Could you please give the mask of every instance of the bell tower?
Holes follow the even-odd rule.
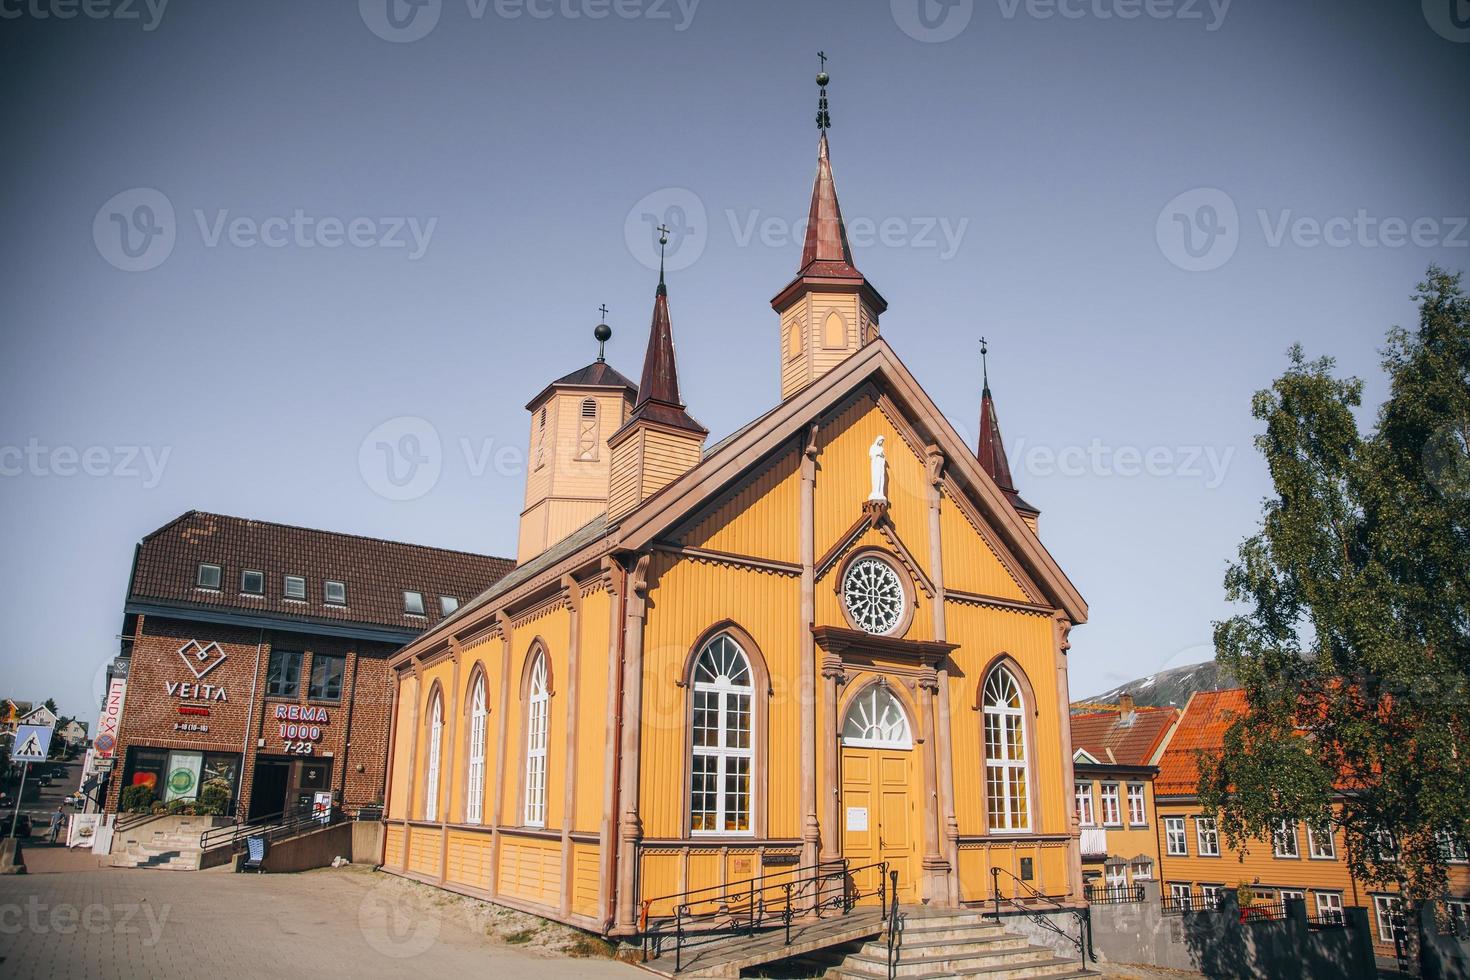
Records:
[[[819,132],[818,160],[801,263],[796,276],[771,302],[779,317],[779,356],[782,400],[792,396],[877,336],[879,316],[888,308],[885,300],[854,265],[833,178],[827,132],[831,125],[826,88],[831,78],[824,69],[815,77],[819,88],[819,105],[816,119]]]

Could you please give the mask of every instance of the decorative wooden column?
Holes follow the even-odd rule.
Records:
[[[1055,645],[1056,680],[1060,722],[1064,793],[1068,800],[1072,800],[1075,777],[1070,721],[1070,706],[1068,668],[1069,634],[1073,624],[1062,612],[1053,614]],[[1068,846],[1068,886],[1071,897],[1081,899],[1083,892],[1080,851],[1080,826],[1075,806],[1066,806],[1069,841]]]
[[[615,812],[619,778],[618,760],[619,738],[618,720],[620,715],[621,640],[623,633],[623,617],[619,602],[622,592],[621,580],[625,573],[613,559],[602,559],[602,584],[609,597],[609,625],[607,659],[607,712],[604,760],[604,800],[599,840],[600,864],[598,909],[604,917],[604,928],[611,924],[616,914],[612,905],[617,862],[617,848],[614,840],[619,817]]]
[[[399,727],[398,715],[401,708],[401,681],[400,672],[396,669],[390,669],[390,706],[388,740],[388,753],[385,766],[382,792],[383,808],[382,814],[384,821],[390,819],[392,812],[392,780],[396,756],[396,740]],[[383,836],[384,848],[386,850],[386,832]],[[387,863],[380,859],[380,864]]]
[[[824,795],[826,830],[821,837],[821,863],[838,862],[842,856],[839,843],[841,823],[840,819],[839,752],[837,710],[840,686],[846,683],[847,678],[840,656],[829,652],[823,657],[822,666],[824,709],[822,734],[824,753],[821,791]]]
[[[799,688],[801,756],[799,770],[802,837],[801,865],[810,866],[816,863],[822,843],[822,830],[817,811],[816,746],[815,730],[816,664],[816,648],[811,629],[815,622],[815,598],[814,486],[816,466],[818,426],[814,422],[807,435],[801,461],[800,536],[801,581],[799,638],[800,660]],[[828,822],[827,835],[835,838],[838,827]]]
[[[502,652],[500,676],[500,692],[497,723],[497,736],[494,786],[495,794],[492,815],[492,836],[489,872],[488,892],[493,898],[498,892],[498,876],[502,844],[501,833],[507,748],[506,744],[512,635],[511,617],[503,611],[496,614],[502,645]]]
[[[621,810],[619,829],[615,929],[624,935],[636,931],[637,921],[636,901],[638,846],[642,836],[639,794],[640,786],[641,722],[643,641],[648,587],[647,577],[650,554],[639,555],[629,578],[625,617],[626,642],[623,681],[623,719],[621,737]]]
[[[411,741],[407,785],[408,801],[404,826],[403,859],[403,869],[407,870],[410,864],[411,829],[407,822],[416,818],[415,809],[417,802],[417,769],[420,728],[420,719],[419,715],[422,698],[422,678],[420,661],[415,657],[410,661],[413,678],[414,701],[410,717],[411,731]]]
[[[950,658],[946,655],[937,666],[937,706],[935,752],[938,764],[938,797],[943,853],[949,863],[947,887],[949,905],[956,908],[960,903],[958,837],[953,765],[953,737],[950,696]],[[945,458],[938,446],[929,446],[927,454],[927,473],[929,489],[928,519],[930,544],[930,578],[934,586],[933,621],[935,639],[941,642],[947,641],[941,518]]]
[[[565,771],[561,837],[562,857],[562,873],[560,913],[564,919],[570,912],[572,900],[574,853],[571,836],[574,822],[577,755],[578,685],[580,634],[579,629],[582,600],[581,586],[572,575],[566,575],[561,583],[569,614],[567,683]]]
[[[919,678],[920,722],[923,744],[920,752],[923,771],[925,817],[923,838],[924,844],[922,863],[923,877],[921,896],[926,903],[944,904],[948,901],[949,889],[948,883],[949,863],[941,852],[941,824],[939,814],[937,783],[937,762],[935,750],[935,695],[938,690],[937,672],[929,666]]]
[[[444,775],[439,790],[440,842],[439,880],[442,885],[447,879],[448,826],[451,821],[450,807],[453,803],[453,787],[455,783],[455,765],[458,760],[455,749],[458,744],[459,722],[463,707],[459,686],[462,652],[459,642],[451,637],[449,645],[452,662],[451,687],[445,696],[446,706],[453,705],[447,752],[443,751],[445,746],[441,744],[441,771]]]

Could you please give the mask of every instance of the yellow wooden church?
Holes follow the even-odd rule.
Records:
[[[743,893],[749,884],[835,868],[858,901],[876,901],[879,866],[905,904],[955,907],[987,900],[998,867],[1012,895],[1020,884],[1065,903],[1082,899],[1068,714],[1068,631],[1086,619],[1087,605],[1038,537],[1037,514],[1013,487],[987,382],[982,394],[980,443],[967,446],[879,331],[888,304],[854,264],[834,187],[824,115],[801,268],[772,301],[781,401],[715,445],[685,408],[677,379],[669,292],[660,273],[645,361],[636,386],[601,359],[546,386],[530,403],[530,456],[516,570],[396,655],[384,869],[611,936],[631,936],[700,896]],[[937,342],[912,327],[895,331],[900,342]]]

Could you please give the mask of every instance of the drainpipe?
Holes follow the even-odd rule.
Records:
[[[235,795],[237,820],[241,818],[240,812],[243,805],[243,787],[247,757],[250,755],[253,731],[247,723],[242,751],[242,756]],[[254,713],[263,645],[264,628],[260,627],[258,636],[250,699],[250,713]],[[264,722],[264,705],[261,709],[261,727]]]

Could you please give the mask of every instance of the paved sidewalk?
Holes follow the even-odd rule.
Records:
[[[404,890],[400,883],[357,868],[272,876],[111,869],[95,871],[0,878],[0,975],[9,980],[94,977],[183,978],[443,976],[447,978],[492,975],[498,980],[526,978],[632,978],[649,974],[610,959],[535,956],[482,935],[456,919],[440,917],[430,900]]]

